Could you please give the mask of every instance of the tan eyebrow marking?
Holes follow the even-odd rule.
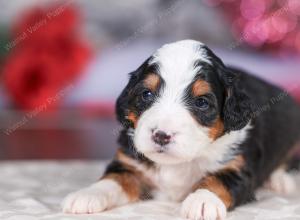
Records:
[[[149,74],[144,80],[144,85],[153,92],[157,90],[160,82],[160,79],[158,75],[153,73]]]
[[[199,80],[201,79],[195,81],[192,87],[192,94],[195,96],[201,96],[210,92],[211,92],[211,87],[209,83],[203,80]]]

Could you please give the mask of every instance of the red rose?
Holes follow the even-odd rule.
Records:
[[[33,33],[13,48],[4,68],[4,81],[7,90],[17,105],[25,109],[32,109],[44,104],[49,104],[54,105],[58,103],[47,103],[48,99],[55,96],[65,87],[71,85],[72,83],[82,71],[90,56],[90,50],[78,37],[75,33],[78,19],[74,10],[66,7],[62,12],[49,20],[49,23],[42,26]],[[15,28],[15,36],[25,31],[28,27],[32,27],[40,19],[49,16],[49,13],[53,13],[54,9],[43,10],[35,9],[24,18],[21,23],[17,24]]]
[[[57,6],[46,9],[36,8],[28,12],[25,12],[24,16],[21,17],[13,29],[13,38],[16,38],[22,34],[25,33],[27,36],[25,40],[17,46],[27,46],[34,42],[35,39],[39,40],[54,41],[61,40],[58,38],[65,38],[75,33],[77,29],[78,23],[78,18],[76,12],[73,8],[62,8],[62,10],[58,10],[63,6]]]

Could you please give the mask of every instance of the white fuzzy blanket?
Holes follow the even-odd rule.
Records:
[[[96,181],[104,170],[105,162],[63,162],[50,161],[46,162],[0,162],[0,220],[55,220],[59,219],[64,220],[154,220],[182,220],[178,215],[179,204],[156,202],[150,201],[126,206],[110,211],[99,214],[89,215],[66,215],[61,213],[60,203],[64,196],[70,192],[79,189]],[[254,203],[238,208],[227,216],[229,220],[295,220],[300,219],[300,192],[295,193],[293,196],[285,197],[261,190],[258,194],[258,201]],[[297,175],[297,180],[300,190],[300,175]]]

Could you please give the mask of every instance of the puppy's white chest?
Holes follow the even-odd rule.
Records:
[[[190,192],[192,187],[204,176],[204,172],[200,170],[199,166],[194,163],[187,163],[189,164],[179,165],[161,166],[157,171],[154,178],[154,182],[158,189],[154,193],[154,199],[158,200],[169,201],[180,201],[184,199]]]

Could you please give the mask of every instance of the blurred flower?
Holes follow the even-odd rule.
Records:
[[[296,53],[300,54],[300,50],[295,40],[291,41],[291,39],[300,34],[300,26],[299,22],[300,16],[300,0],[222,0],[218,0],[217,8],[218,7],[223,10],[225,14],[232,22],[232,31],[234,36],[238,42],[238,45],[244,43],[249,45],[258,49],[279,53],[285,52],[292,54]]]
[[[12,29],[13,35],[16,38],[23,33],[25,33],[29,36],[18,46],[32,46],[29,44],[34,43],[34,39],[40,40],[55,41],[71,37],[72,34],[76,34],[77,29],[78,25],[78,16],[76,12],[73,8],[68,7],[63,9],[63,11],[59,11],[60,6],[55,6],[44,10],[40,8],[36,8],[24,14],[21,18]]]
[[[4,68],[4,82],[8,91],[16,104],[20,107],[26,109],[32,109],[44,104],[48,104],[47,99],[56,95],[59,91],[73,82],[82,71],[90,56],[90,50],[86,44],[81,41],[75,32],[78,26],[78,18],[75,10],[69,7],[58,11],[53,7],[45,10],[39,9],[34,9],[30,12],[17,23],[13,29],[16,37],[26,32],[26,36],[22,42],[18,42],[13,48]],[[54,105],[59,103],[50,103]]]

